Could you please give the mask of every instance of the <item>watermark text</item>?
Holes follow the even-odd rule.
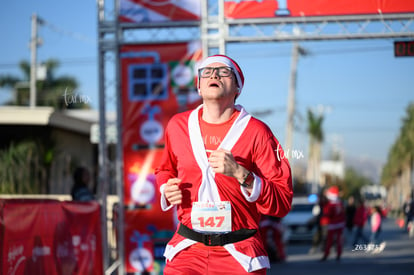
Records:
[[[84,95],[71,91],[67,88],[66,87],[63,97],[64,97],[65,105],[67,106],[71,104],[75,104],[80,103],[89,104],[91,101],[90,97],[88,95]]]
[[[278,143],[276,151],[277,157],[279,161],[285,159],[285,158],[290,159],[300,159],[304,158],[304,153],[302,152],[304,151],[287,148],[284,151],[281,147]]]

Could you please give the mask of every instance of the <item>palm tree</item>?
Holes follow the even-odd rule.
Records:
[[[26,194],[41,193],[48,194],[50,190],[49,181],[51,165],[53,160],[54,150],[53,138],[46,131],[44,136],[36,138],[32,137],[17,143],[13,142],[6,147],[1,149],[0,154],[0,193],[17,194]],[[51,106],[58,110],[69,109],[89,108],[88,102],[82,101],[66,101],[65,97],[68,90],[75,97],[74,91],[79,86],[74,78],[66,76],[60,77],[55,77],[55,72],[59,65],[58,61],[51,59],[43,63],[47,69],[47,75],[45,79],[37,80],[37,106]],[[12,75],[0,76],[0,87],[8,87],[12,89],[14,95],[12,101],[5,103],[8,105],[29,106],[30,98],[29,82],[30,76],[30,64],[25,61],[21,61],[19,66],[23,74],[23,79]]]
[[[312,193],[318,192],[317,187],[319,183],[320,168],[321,154],[321,148],[324,137],[323,133],[322,124],[324,118],[322,114],[318,116],[313,113],[309,108],[307,114],[308,122],[308,126],[307,130],[310,139],[309,144],[309,150],[308,165],[306,175],[307,182],[312,184]]]
[[[36,97],[37,106],[50,106],[59,110],[64,109],[73,109],[90,108],[88,102],[82,102],[78,101],[74,102],[67,102],[64,97],[65,91],[69,91],[72,93],[77,90],[78,85],[76,80],[72,77],[67,76],[55,77],[55,71],[59,66],[59,62],[54,59],[49,59],[43,64],[46,68],[47,73],[45,79],[36,81],[37,92],[37,99]],[[11,75],[0,76],[0,87],[5,87],[13,89],[13,99],[5,104],[10,105],[28,106],[30,101],[30,91],[29,87],[30,73],[30,64],[26,61],[21,61],[19,66],[23,74],[23,78],[21,78]]]
[[[387,161],[382,170],[381,180],[381,184],[388,188],[392,188],[399,183],[403,185],[403,190],[413,190],[414,186],[410,186],[413,175],[410,174],[414,167],[414,103],[410,103],[406,110],[406,115],[402,121],[403,123],[399,135],[389,151]],[[410,194],[400,194],[400,196],[405,197]],[[410,175],[410,177],[406,177],[403,175]]]

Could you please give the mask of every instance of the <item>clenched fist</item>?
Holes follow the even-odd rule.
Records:
[[[178,205],[182,203],[182,190],[180,189],[179,184],[181,183],[181,179],[177,178],[172,178],[168,180],[164,189],[164,194],[167,201],[170,205]]]

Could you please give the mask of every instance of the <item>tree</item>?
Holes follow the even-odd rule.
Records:
[[[45,140],[27,140],[16,144],[12,143],[9,147],[0,152],[0,193],[5,194],[28,194],[49,193],[49,188],[48,184],[49,178],[49,170],[52,158],[53,158],[53,147],[45,146]]]
[[[372,185],[373,181],[370,179],[357,172],[357,171],[352,168],[347,168],[345,172],[345,176],[343,181],[340,185],[342,193],[343,198],[345,199],[351,196],[354,196],[354,198],[358,198],[362,197],[360,192],[362,187],[368,185]]]
[[[316,187],[316,184],[319,184],[320,166],[321,156],[321,148],[324,137],[323,132],[322,125],[324,117],[321,115],[317,116],[309,108],[307,114],[308,122],[308,126],[307,131],[309,135],[309,150],[308,165],[306,175],[307,182],[311,183],[313,187],[315,187]],[[318,192],[313,188],[312,188],[312,192]]]
[[[90,108],[88,102],[82,101],[68,102],[65,98],[65,91],[70,91],[71,95],[76,97],[76,92],[73,94],[76,90],[78,86],[77,82],[73,77],[65,76],[56,77],[55,73],[60,63],[54,59],[49,59],[43,64],[46,68],[47,73],[45,79],[39,80],[36,81],[37,92],[36,105],[39,106],[50,106],[59,110],[64,109],[79,109]],[[29,87],[30,73],[30,64],[26,61],[22,61],[19,65],[23,75],[23,78],[11,75],[6,75],[0,76],[0,87],[11,88],[13,91],[13,99],[5,104],[10,105],[28,106],[30,102],[30,91]]]
[[[31,137],[23,141],[17,142],[13,142],[0,152],[0,193],[15,194],[22,194],[49,193],[49,184],[50,168],[53,160],[54,152],[54,146],[50,132],[46,130],[42,137]],[[74,78],[67,76],[56,77],[55,72],[59,65],[58,61],[51,59],[43,63],[47,69],[47,74],[45,78],[36,82],[37,90],[37,106],[51,106],[58,110],[69,109],[89,108],[88,101],[82,100],[73,100],[67,101],[65,97],[80,98],[75,92],[78,85]],[[6,104],[11,105],[28,106],[30,101],[29,78],[30,80],[30,64],[23,60],[19,65],[23,75],[23,78],[11,75],[0,76],[0,87],[8,87],[12,89],[14,95],[12,100]]]
[[[402,121],[402,126],[399,135],[394,143],[391,147],[388,156],[387,161],[383,168],[381,178],[381,182],[384,186],[388,187],[395,183],[395,179],[399,177],[405,171],[413,169],[414,155],[414,103],[410,103],[406,110],[406,115]]]

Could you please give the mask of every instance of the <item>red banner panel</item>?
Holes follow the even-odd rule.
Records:
[[[155,22],[187,21],[199,21],[201,17],[201,0],[178,0],[174,1],[168,0],[120,0],[119,21],[124,22],[146,23]]]
[[[150,192],[152,199],[147,204],[133,209],[127,207],[124,211],[124,235],[125,271],[129,274],[163,274],[165,263],[164,253],[166,245],[173,235],[178,223],[175,210],[166,211],[162,211],[160,204],[160,192],[154,192]],[[118,204],[113,209],[114,221],[116,225],[118,222],[119,205]],[[117,231],[114,236],[118,236]],[[113,227],[116,231],[117,226]]]
[[[159,192],[157,192],[156,203],[143,208],[125,211],[125,229],[124,233],[125,241],[125,268],[127,273],[152,274],[163,274],[163,270],[165,265],[164,251],[167,243],[171,238],[176,228],[176,219],[172,210],[165,212],[160,209],[159,202]]]
[[[173,211],[163,212],[160,207],[160,193],[156,184],[154,172],[160,161],[162,156],[164,141],[164,130],[171,117],[176,113],[192,109],[202,103],[196,85],[197,68],[202,56],[200,41],[184,43],[122,46],[120,54],[122,105],[122,135],[124,166],[124,203],[127,207],[125,214],[125,265],[128,273],[141,273],[162,274],[165,261],[163,255],[166,244],[176,230],[176,225]]]
[[[100,224],[100,208],[98,203],[94,202],[83,203],[69,202],[62,202],[54,200],[36,200],[2,199],[0,203],[0,236],[1,250],[0,273],[6,275],[30,274],[35,275],[55,275],[69,274],[73,275],[96,274],[103,275],[102,252],[102,244]]]
[[[288,17],[319,16],[330,16],[351,15],[372,14],[403,13],[414,12],[414,1],[400,0],[366,0],[362,1],[358,0],[317,0],[313,1],[293,0],[238,0],[234,1],[225,1],[225,17],[234,19],[251,18]]]
[[[175,114],[198,106],[201,102],[196,85],[196,71],[197,63],[201,58],[201,43],[197,42],[149,45],[131,45],[122,47],[120,55],[121,59],[122,125],[122,134],[124,165],[124,191],[125,205],[145,205],[153,203],[156,191],[154,171],[158,164],[164,143],[164,130],[170,118]]]

